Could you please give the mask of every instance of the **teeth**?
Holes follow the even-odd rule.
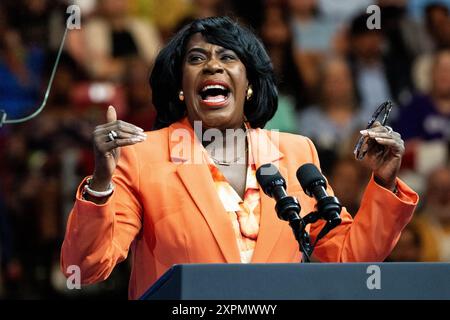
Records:
[[[209,85],[205,86],[202,90],[202,92],[203,92],[209,89],[215,89],[228,90],[227,88],[221,85]]]
[[[226,98],[222,96],[217,96],[219,97],[209,97],[206,99],[205,100],[205,101],[212,102],[222,102],[226,100]]]

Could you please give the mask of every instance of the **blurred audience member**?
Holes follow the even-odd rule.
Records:
[[[125,80],[126,95],[127,99],[128,111],[127,115],[124,120],[146,130],[152,130],[156,115],[156,111],[151,103],[152,99],[150,87],[148,83],[148,76],[149,74],[144,61],[136,59],[131,61],[127,69],[127,72]]]
[[[329,54],[332,50],[333,40],[333,36],[339,32],[334,29],[334,25],[320,15],[317,0],[288,0],[288,3],[291,16],[291,25],[295,47],[298,52],[298,61],[301,68],[305,84],[310,92],[315,93],[319,85],[319,70],[320,66],[323,62],[324,56]]]
[[[415,222],[411,222],[404,228],[397,244],[389,256],[386,260],[386,262],[418,262],[422,260],[422,256],[424,249],[424,245],[422,236],[419,228]]]
[[[398,68],[399,72],[406,72],[409,87],[412,87],[410,71],[414,59],[419,55],[430,50],[432,44],[422,25],[407,15],[407,0],[378,0],[378,4],[381,8],[382,24],[382,31],[385,38],[387,46],[386,51],[386,55],[389,61],[399,66]]]
[[[448,6],[438,3],[434,3],[436,4],[431,4],[426,7],[426,25],[429,33],[432,38],[434,43],[435,49],[444,49],[448,48],[450,44],[450,40],[448,31],[449,23],[449,10]]]
[[[226,14],[228,7],[227,1],[221,0],[192,0],[194,13],[194,18],[202,18],[222,15]]]
[[[45,109],[46,113],[49,112],[57,114],[62,117],[68,114],[74,113],[74,107],[71,100],[71,96],[78,83],[82,81],[86,81],[87,77],[82,67],[76,63],[76,61],[67,53],[63,52],[60,58],[57,71],[52,85],[52,89],[48,99],[47,105]],[[56,58],[56,54],[47,54],[46,68],[45,74],[50,74]]]
[[[424,17],[426,7],[430,5],[431,4],[438,4],[446,6],[450,9],[450,0],[408,0],[408,12],[411,17],[417,20],[422,20]]]
[[[75,58],[81,61],[94,79],[109,80],[119,81],[123,79],[126,71],[126,62],[128,58],[139,57],[145,61],[149,68],[152,64],[161,45],[160,36],[157,29],[147,21],[129,15],[129,3],[125,0],[99,0],[99,15],[85,22],[81,31],[83,36],[78,39],[81,43],[78,44],[84,48],[84,51],[75,53]]]
[[[21,273],[22,269],[20,263],[15,258],[14,254],[13,235],[14,231],[9,220],[10,218],[2,198],[2,194],[0,191],[0,298],[7,293],[10,294],[14,289],[17,282],[21,277]]]
[[[307,52],[311,52],[324,53],[330,49],[330,45],[334,32],[332,24],[320,15],[317,0],[288,0],[289,5],[292,18],[292,22],[294,41],[300,50]]]
[[[228,3],[231,3],[231,9],[228,13],[239,18],[239,21],[250,26],[260,26],[263,19],[264,11],[265,7],[269,7],[273,4],[281,5],[282,7],[286,6],[287,0],[272,0],[252,1],[250,6],[248,1],[236,0],[227,0]]]
[[[226,15],[231,13],[230,8],[230,2],[223,0],[191,0],[191,7],[184,19],[181,19],[178,24],[174,31],[176,31],[196,19],[209,17],[214,16],[221,16]]]
[[[432,86],[430,94],[417,96],[407,105],[403,107],[396,124],[396,128],[406,141],[415,139],[428,141],[437,139],[447,142],[450,138],[450,50],[446,50],[436,53],[432,71]]]
[[[368,172],[350,155],[346,155],[337,161],[332,168],[330,178],[330,185],[332,185],[335,193],[342,205],[346,207],[349,213],[355,215],[359,209],[359,207],[366,182],[369,177],[370,172]]]
[[[44,52],[40,49],[36,47],[27,47],[23,42],[20,34],[9,25],[9,18],[5,10],[2,9],[0,4],[0,103],[0,108],[5,110],[9,119],[20,117],[28,113],[31,109],[35,108],[39,97],[41,82],[41,75],[44,62]]]
[[[323,171],[328,172],[336,160],[339,154],[340,148],[346,139],[356,130],[360,130],[364,122],[361,116],[355,100],[354,86],[349,67],[345,60],[338,58],[333,58],[326,62],[321,70],[321,88],[319,92],[321,98],[319,106],[311,106],[299,114],[298,129],[300,133],[309,137],[313,140],[319,153]]]
[[[433,55],[440,50],[450,49],[450,19],[449,8],[445,5],[437,3],[431,3],[426,8],[426,19],[425,21],[429,36],[432,42],[430,52],[422,54],[415,60],[412,71],[415,85],[421,92],[428,93],[431,88],[431,72],[433,61]]]
[[[296,117],[296,111],[300,110],[305,106],[308,94],[304,85],[296,59],[296,51],[292,44],[292,39],[288,21],[288,16],[286,8],[276,4],[266,6],[264,13],[264,18],[260,30],[261,36],[272,62],[278,83],[279,97],[279,101],[277,113],[269,122],[266,126],[267,129],[276,129],[286,132],[297,132]]]
[[[409,70],[404,70],[404,66],[396,60],[391,60],[383,54],[383,47],[386,42],[380,29],[367,29],[367,20],[371,16],[365,13],[354,18],[351,25],[350,32],[350,46],[351,48],[350,61],[357,92],[362,110],[365,118],[368,119],[378,105],[389,99],[393,99],[396,101],[404,101],[410,97],[410,89]]]
[[[413,97],[410,103],[400,109],[399,115],[393,125],[405,141],[406,152],[402,164],[403,178],[412,184],[420,192],[425,190],[425,177],[435,168],[443,165],[449,160],[450,122],[450,51],[446,50],[438,53],[435,57],[432,69],[432,86],[430,94],[419,94]]]
[[[415,219],[420,229],[424,242],[424,251],[422,260],[427,261],[441,261],[450,262],[450,167],[446,166],[435,169],[429,176],[422,209],[418,213]]]
[[[140,17],[152,22],[159,30],[164,40],[166,40],[172,34],[174,29],[178,26],[180,21],[186,17],[192,10],[192,5],[191,1],[181,0],[129,0],[130,4],[130,10],[133,15]]]
[[[39,0],[18,0],[16,1],[6,1],[5,4],[10,15],[12,26],[20,32],[24,43],[28,46],[35,46],[45,50],[57,50],[64,30],[64,22],[67,6],[61,1]]]
[[[369,6],[374,4],[374,0],[338,0],[340,1],[332,0],[318,0],[319,8],[320,11],[328,21],[333,22],[334,26],[340,27],[346,24],[356,15],[366,11]]]

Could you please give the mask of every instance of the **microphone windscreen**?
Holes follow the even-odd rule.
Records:
[[[308,194],[307,190],[308,190],[313,183],[321,182],[324,186],[326,189],[326,181],[324,177],[317,167],[313,164],[312,163],[308,163],[303,165],[297,170],[296,174],[297,178],[301,185],[304,191]]]
[[[275,165],[269,163],[264,165],[260,166],[256,172],[256,177],[259,184],[262,188],[265,194],[272,197],[272,188],[275,186],[282,186],[286,189],[286,184],[284,179],[281,175]]]

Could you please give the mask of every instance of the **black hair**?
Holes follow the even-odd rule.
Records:
[[[444,4],[440,2],[432,2],[426,6],[424,10],[425,12],[425,24],[429,30],[432,29],[432,19],[431,15],[433,11],[441,11],[447,16],[449,16],[449,8]]]
[[[150,78],[150,83],[152,90],[153,103],[157,113],[154,129],[164,128],[184,117],[186,113],[186,105],[179,100],[178,96],[181,89],[182,75],[182,66],[186,50],[186,46],[191,36],[199,32],[208,42],[234,51],[245,66],[248,80],[252,87],[254,93],[252,98],[244,103],[244,113],[252,128],[263,128],[276,112],[278,101],[278,94],[275,83],[272,63],[261,42],[253,32],[228,17],[211,17],[203,19],[198,19],[187,25],[178,32],[160,52],[157,57]]]
[[[371,18],[371,15],[367,13],[361,13],[353,18],[350,24],[349,32],[351,36],[355,37],[361,35],[371,33],[377,33],[381,31],[378,29],[369,29],[367,25],[367,21]]]
[[[425,6],[424,10],[427,17],[431,14],[432,11],[436,10],[440,10],[444,12],[447,16],[449,13],[449,8],[444,3],[437,1],[430,3],[429,4]]]
[[[272,3],[267,4],[261,16],[261,19],[258,28],[261,37],[270,55],[271,49],[270,44],[264,39],[264,35],[262,34],[264,25],[266,24],[269,18],[269,9],[278,9],[281,15],[281,19],[288,29],[289,35],[287,42],[283,44],[282,64],[280,70],[274,69],[277,88],[279,93],[289,95],[293,97],[295,101],[295,107],[297,111],[299,111],[309,104],[309,97],[301,70],[297,67],[294,56],[294,44],[292,38],[292,32],[289,27],[290,16],[290,12],[285,4]]]

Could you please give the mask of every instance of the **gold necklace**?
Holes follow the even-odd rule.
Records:
[[[215,164],[225,166],[229,166],[235,163],[236,163],[244,157],[247,156],[248,150],[247,132],[247,128],[244,123],[245,129],[245,137],[246,135],[245,142],[245,150],[244,155],[238,156],[240,157],[236,157],[231,161],[229,161],[219,160],[215,158],[210,154],[208,153],[210,158],[212,159]],[[215,149],[211,150],[215,153]]]
[[[240,155],[242,156],[237,157],[231,161],[227,162],[227,161],[215,159],[214,157],[210,155],[210,157],[213,161],[215,163],[218,165],[227,166],[229,166],[233,164],[238,162],[238,161],[246,156],[247,152],[247,149],[245,152],[245,155]]]

